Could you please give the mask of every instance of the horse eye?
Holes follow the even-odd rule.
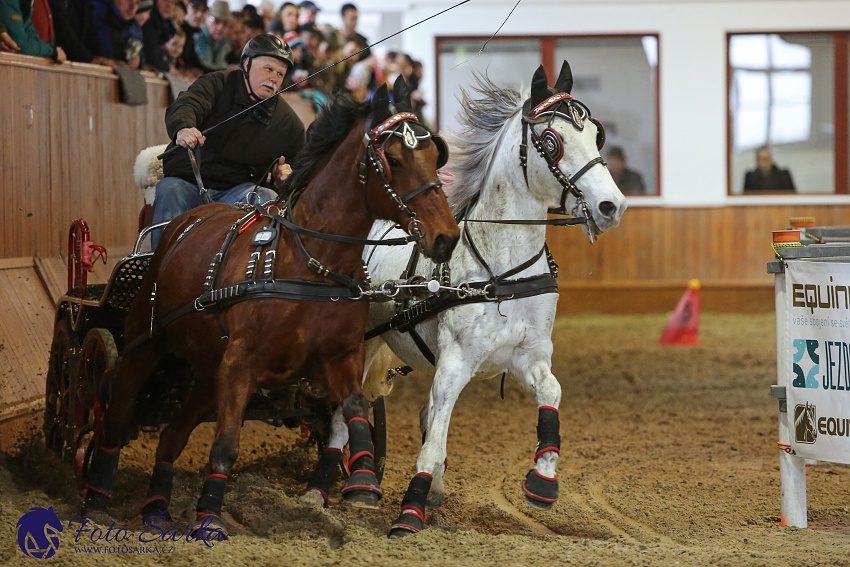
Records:
[[[391,168],[392,167],[398,167],[402,165],[401,161],[393,157],[391,157],[387,156],[387,161]]]

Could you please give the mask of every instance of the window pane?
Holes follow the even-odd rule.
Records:
[[[473,71],[485,72],[496,85],[520,90],[522,85],[529,85],[534,72],[540,64],[540,42],[536,40],[493,40],[488,43],[485,52],[478,54],[486,39],[480,40],[454,40],[441,42],[439,46],[439,91],[438,95],[439,113],[439,130],[443,132],[457,128],[456,116],[460,108],[459,98],[461,88],[469,88],[473,83]]]
[[[729,54],[732,77],[730,88],[730,108],[732,140],[731,171],[731,194],[742,194],[745,173],[755,169],[755,148],[769,144],[775,165],[791,172],[798,193],[829,193],[834,191],[834,42],[830,33],[817,34],[759,34],[731,35],[729,41]]]
[[[607,137],[606,148],[602,150],[603,158],[611,147],[620,146],[627,157],[627,167],[640,173],[649,194],[657,194],[657,165],[656,112],[657,51],[658,39],[654,36],[639,37],[564,39],[556,41],[555,64],[558,69],[564,59],[569,61],[575,81],[572,95],[590,108],[594,117],[600,119],[606,127]]]

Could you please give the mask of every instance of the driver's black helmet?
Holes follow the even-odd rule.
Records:
[[[240,60],[240,67],[246,59],[253,58],[259,56],[267,56],[274,57],[287,63],[290,70],[294,67],[294,60],[291,48],[287,43],[277,36],[270,34],[262,34],[253,38],[247,42],[243,49]]]

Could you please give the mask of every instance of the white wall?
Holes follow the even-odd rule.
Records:
[[[499,33],[506,35],[541,34],[578,34],[655,33],[659,35],[660,119],[660,175],[661,197],[633,199],[632,205],[716,206],[730,204],[801,202],[814,203],[850,201],[848,196],[731,197],[727,195],[726,166],[726,33],[740,32],[850,29],[850,3],[846,0],[714,0],[658,0],[651,2],[636,0],[523,0]],[[435,36],[492,36],[514,5],[515,0],[473,0],[466,4],[410,30],[404,34],[402,48],[433,67]],[[454,4],[450,2],[423,0],[408,4],[402,25],[408,26]],[[429,101],[437,101],[433,74],[426,69],[423,86]]]

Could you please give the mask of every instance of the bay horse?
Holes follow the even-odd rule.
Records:
[[[379,88],[370,103],[359,103],[344,95],[320,113],[309,129],[307,143],[295,162],[281,195],[287,200],[261,206],[204,205],[176,217],[167,225],[125,323],[125,350],[109,379],[112,391],[101,431],[96,431],[83,512],[104,515],[113,490],[123,436],[129,427],[138,393],[165,354],[176,354],[190,365],[195,379],[187,398],[160,436],[149,492],[142,510],[144,519],[169,516],[174,464],[197,425],[215,414],[216,423],[209,461],[209,473],[197,504],[197,519],[203,528],[227,530],[220,518],[227,477],[237,458],[243,416],[250,397],[259,389],[278,390],[296,385],[342,411],[352,440],[352,474],[343,492],[354,505],[375,506],[381,494],[375,475],[367,403],[361,391],[364,360],[364,333],[369,307],[366,298],[370,289],[361,257],[367,234],[375,219],[388,219],[405,229],[422,253],[438,262],[448,260],[460,234],[442,189],[436,170],[447,160],[448,146],[410,113],[409,92],[403,81],[396,81],[393,105],[386,86]]]
[[[559,412],[561,388],[551,369],[553,346],[551,337],[558,299],[557,268],[545,244],[546,224],[582,223],[590,239],[618,225],[627,204],[600,156],[605,130],[582,103],[571,97],[572,73],[566,61],[552,90],[542,66],[534,73],[529,94],[495,86],[486,76],[478,76],[471,91],[463,90],[459,120],[462,130],[452,137],[455,158],[448,168],[454,179],[445,191],[462,228],[461,240],[448,265],[416,260],[409,248],[367,248],[364,255],[375,282],[420,276],[442,278],[448,290],[419,302],[372,304],[367,337],[379,334],[404,364],[433,377],[429,400],[420,415],[423,444],[399,515],[389,530],[390,537],[399,537],[423,530],[426,506],[440,506],[443,500],[447,434],[452,410],[461,392],[471,380],[510,374],[535,394],[538,410],[538,442],[534,465],[520,485],[527,503],[535,508],[550,509],[558,497],[556,466],[560,451]],[[377,339],[367,342],[367,368],[381,345]],[[393,234],[386,223],[376,223],[371,236]],[[574,217],[547,220],[547,212],[558,213]],[[335,433],[343,438],[346,432],[337,427]]]

